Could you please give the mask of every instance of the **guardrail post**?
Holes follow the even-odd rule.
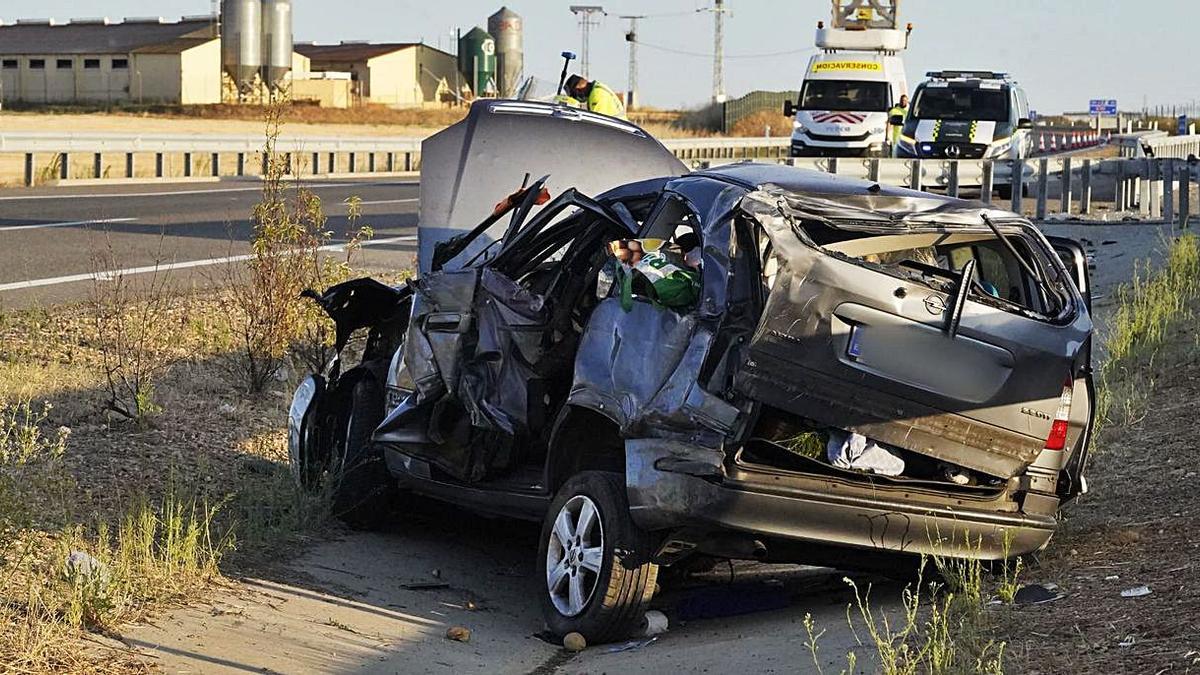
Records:
[[[131,179],[135,177],[135,157],[134,153],[130,152],[125,155],[125,178]]]
[[[356,168],[357,160],[355,152],[350,152],[348,162],[348,169],[351,174],[356,173]]]
[[[1039,161],[1039,173],[1037,181],[1037,197],[1035,217],[1038,220],[1045,220],[1047,213],[1048,181],[1048,158],[1041,158]]]
[[[61,162],[60,167],[59,176],[61,180],[67,180],[69,176],[70,160],[70,155],[67,153],[61,153],[60,158]]]
[[[93,178],[98,179],[102,178],[103,170],[102,153],[96,152],[98,153],[94,153],[93,162]]]
[[[949,197],[956,198],[959,196],[959,160],[951,160],[949,167],[948,187],[947,191]]]
[[[386,162],[387,172],[391,173],[395,171],[395,153],[390,151],[386,154]]]
[[[412,152],[404,152],[404,163],[406,172],[412,172]]]
[[[1010,161],[1010,165],[1012,169],[1010,181],[1011,189],[1011,211],[1021,214],[1023,209],[1024,187],[1024,171],[1025,165],[1023,160],[1015,159]]]
[[[981,199],[985,204],[991,205],[993,201],[994,177],[994,162],[991,160],[984,160],[982,164]]]
[[[880,180],[880,172],[881,162],[879,158],[871,158],[868,163],[868,180],[878,183]]]
[[[1179,196],[1180,206],[1179,210],[1180,218],[1180,228],[1185,229],[1189,227],[1190,213],[1191,209],[1190,204],[1190,192],[1191,166],[1184,164],[1179,174]]]
[[[910,163],[910,167],[909,188],[916,190],[922,190],[922,159],[913,159]]]
[[[376,157],[374,152],[370,152],[368,155],[368,173],[376,173]]]
[[[829,157],[827,165],[829,174],[837,175],[838,170],[838,163],[839,161],[837,157]]]
[[[311,174],[316,175],[320,173],[320,154],[317,152],[313,152],[311,158]]]
[[[1114,198],[1114,209],[1118,211],[1122,211],[1126,210],[1127,190],[1127,186],[1125,183],[1125,169],[1123,159],[1116,160],[1116,169],[1114,187],[1115,191]]]
[[[1072,165],[1072,161],[1070,157],[1063,157],[1061,165],[1062,170],[1061,177],[1061,212],[1064,214],[1070,214],[1072,205],[1072,190],[1073,184]]]
[[[1162,167],[1163,179],[1162,183],[1163,187],[1162,214],[1163,220],[1168,223],[1173,225],[1175,219],[1174,190],[1175,168],[1173,159],[1167,159],[1163,161]]]
[[[193,155],[189,152],[185,152],[183,156],[183,169],[184,177],[192,177],[193,169]]]
[[[163,178],[164,174],[164,158],[163,153],[159,152],[155,154],[155,178]]]
[[[236,175],[239,177],[243,177],[245,174],[245,153],[241,152],[237,152],[236,171]]]
[[[1151,174],[1152,164],[1152,160],[1147,159],[1142,163],[1146,172],[1146,176],[1137,181],[1138,187],[1138,206],[1139,214],[1145,216],[1151,215],[1151,188],[1152,178]]]
[[[26,187],[33,187],[35,178],[34,174],[35,158],[34,153],[26,153],[24,160],[24,183]]]
[[[215,178],[219,178],[221,174],[220,171],[220,152],[213,152],[211,155],[211,176]]]
[[[1080,215],[1087,215],[1090,213],[1092,192],[1091,189],[1091,159],[1082,159],[1081,175],[1080,196]]]

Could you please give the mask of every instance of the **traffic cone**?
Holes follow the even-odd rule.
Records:
[[[1051,133],[1050,138],[1049,152],[1053,153],[1058,151],[1057,144],[1057,135]]]
[[[1039,134],[1038,147],[1038,153],[1043,154],[1046,152],[1045,134]]]

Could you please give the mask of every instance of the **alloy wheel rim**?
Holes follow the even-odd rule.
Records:
[[[588,496],[576,495],[566,502],[555,517],[547,548],[546,579],[549,596],[557,611],[563,616],[574,617],[583,612],[594,594],[599,583],[604,547],[604,534],[598,508]]]

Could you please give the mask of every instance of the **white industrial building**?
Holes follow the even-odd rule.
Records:
[[[21,21],[11,25],[0,25],[0,96],[1,101],[42,104],[67,103],[145,103],[202,104],[222,102],[221,49],[215,17],[205,16],[170,22],[159,19],[127,19],[118,23],[105,19],[76,19],[61,24],[50,21]]]

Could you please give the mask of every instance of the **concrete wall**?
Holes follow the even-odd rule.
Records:
[[[451,91],[455,90],[456,86],[463,83],[458,71],[457,60],[453,55],[422,45],[416,48],[417,53],[416,76],[421,98],[425,104],[433,104],[438,103],[437,92],[439,83],[444,80]]]
[[[352,88],[352,82],[348,80],[295,80],[291,83],[293,100],[299,102],[313,102],[322,107],[339,108],[349,108],[352,100],[351,92]]]
[[[418,90],[414,77],[415,73],[416,49],[409,48],[370,59],[367,63],[368,71],[369,85],[365,93],[371,103],[402,107],[419,105]]]
[[[51,54],[4,56],[0,61],[7,62],[17,61],[17,67],[0,68],[0,84],[2,84],[4,100],[11,102],[46,103],[61,103],[82,102],[97,103],[127,101],[130,76],[129,68],[114,68],[114,61],[128,60],[127,56],[105,54],[60,56]],[[43,61],[43,68],[33,68],[35,61]]]
[[[78,103],[160,102],[192,104],[220,103],[220,42],[214,40],[179,53],[116,55],[65,55],[43,54],[3,57],[3,61],[17,60],[18,68],[0,68],[0,80],[5,101],[16,102],[61,104]],[[40,68],[32,67],[38,60],[45,64]],[[117,67],[122,61],[127,65],[123,68]]]
[[[131,63],[131,101],[135,103],[152,103],[156,102],[177,103],[182,99],[181,62],[181,54],[134,54]]]
[[[180,69],[178,77],[181,84],[181,94],[178,102],[186,105],[203,104],[219,104],[221,100],[221,47],[219,41],[215,40],[183,51],[180,56]]]

